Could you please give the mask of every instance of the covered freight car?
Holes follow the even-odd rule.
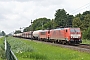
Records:
[[[23,32],[22,35],[23,38],[32,38],[32,31],[28,31],[30,32]]]

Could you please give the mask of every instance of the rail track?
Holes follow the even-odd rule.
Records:
[[[58,46],[63,48],[67,48],[78,51],[83,52],[89,53],[90,55],[90,44],[82,44],[70,45],[66,45],[54,43],[42,41],[34,40],[33,41],[41,43],[40,42],[42,43],[49,44],[54,46]]]
[[[77,47],[83,48],[90,49],[90,44],[81,44],[77,45]]]

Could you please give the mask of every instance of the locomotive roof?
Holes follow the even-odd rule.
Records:
[[[50,29],[53,30],[58,30],[69,29],[78,29],[76,28],[58,28],[56,29]]]
[[[54,30],[63,30],[65,28],[58,28],[56,29],[51,29]]]

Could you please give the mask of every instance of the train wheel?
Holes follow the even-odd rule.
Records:
[[[62,44],[65,45],[66,43],[66,41],[62,41]]]

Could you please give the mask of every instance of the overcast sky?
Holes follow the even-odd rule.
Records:
[[[46,17],[46,18],[53,19],[54,17],[54,13],[55,15],[56,10],[61,9],[65,9],[66,12],[70,14],[75,15],[79,13],[81,13],[87,10],[90,10],[90,0],[0,0],[0,28],[1,32],[2,30],[6,32],[7,33],[9,33],[13,31],[21,29],[19,28],[22,27],[26,27],[30,25],[31,20],[36,20],[34,19]]]

